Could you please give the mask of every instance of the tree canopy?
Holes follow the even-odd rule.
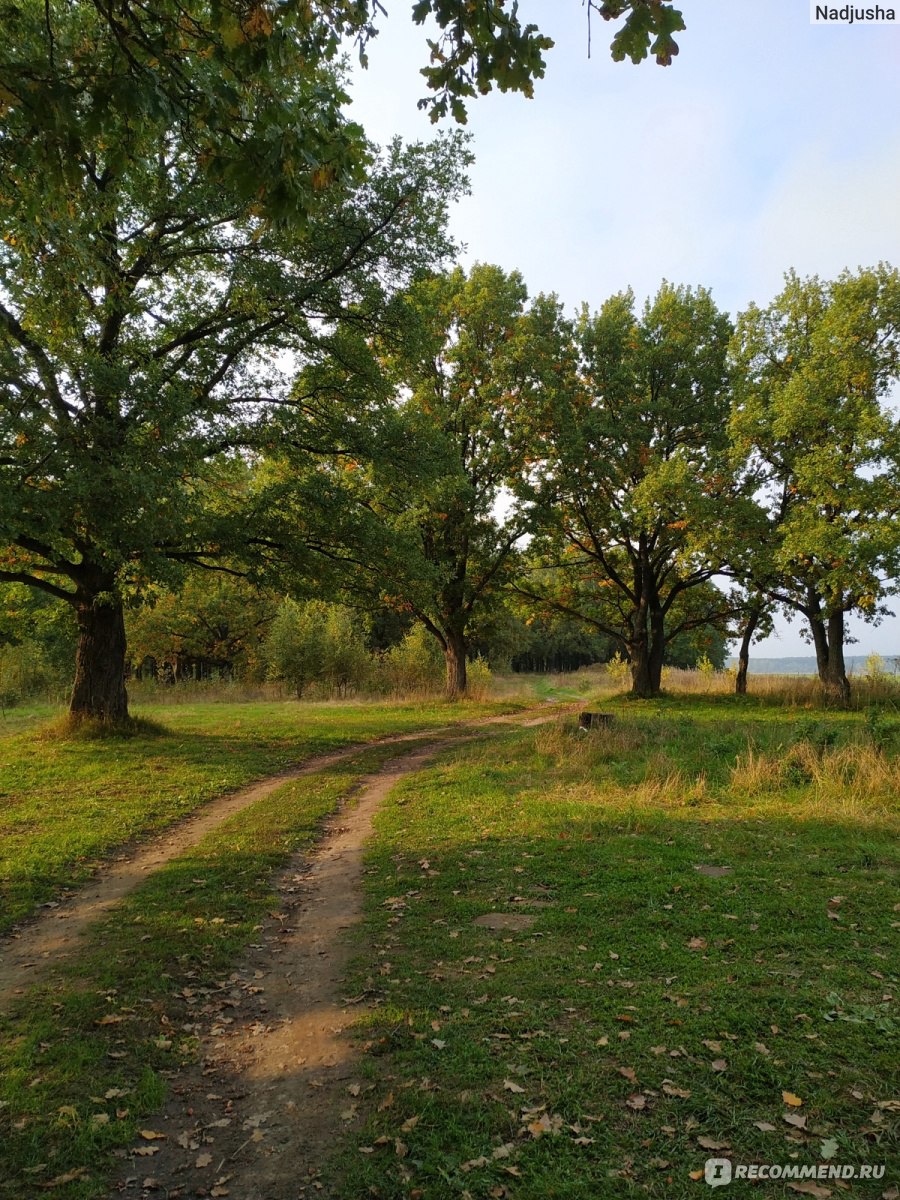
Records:
[[[428,146],[365,148],[366,179],[324,189],[303,166],[308,194],[317,198],[294,223],[266,220],[240,172],[204,169],[204,144],[214,137],[227,149],[236,135],[227,122],[211,131],[199,118],[172,124],[164,104],[133,114],[124,99],[102,110],[86,91],[76,106],[76,138],[64,148],[21,135],[29,117],[22,104],[6,111],[0,147],[0,371],[6,399],[0,414],[0,579],[30,584],[75,606],[82,633],[72,710],[117,719],[125,714],[123,601],[140,598],[155,578],[172,579],[173,565],[221,556],[241,484],[213,462],[216,455],[263,441],[270,411],[288,402],[293,372],[285,369],[285,355],[310,355],[338,320],[371,327],[383,318],[391,295],[423,271],[439,266],[452,249],[445,232],[447,206],[465,187],[466,152],[458,134]],[[259,77],[251,73],[228,82],[250,138],[290,138],[312,118],[311,81],[301,70],[296,88],[285,81],[267,133],[258,122]],[[76,58],[98,80],[107,53],[100,16],[90,5],[69,5],[51,54],[63,93],[69,87],[68,64]],[[213,68],[205,56],[186,56],[179,69],[185,85],[204,92]],[[322,76],[320,103],[332,104],[332,79]],[[50,170],[44,155],[58,155],[59,171]]]
[[[664,285],[638,318],[630,291],[611,297],[595,315],[584,308],[572,330],[570,363],[544,393],[535,431],[535,461],[526,480],[545,518],[543,556],[518,586],[539,603],[582,616],[625,648],[632,666],[634,690],[642,696],[658,692],[668,642],[683,632],[727,617],[729,605],[709,582],[722,564],[710,553],[705,536],[733,487],[727,464],[727,419],[730,401],[726,356],[732,326],[705,290]],[[553,567],[545,586],[546,562]]]
[[[756,503],[735,561],[738,575],[781,605],[806,617],[823,682],[841,698],[850,694],[843,658],[845,615],[854,611],[874,622],[885,612],[884,600],[895,591],[900,558],[897,522],[900,511],[900,426],[884,403],[900,376],[900,273],[883,263],[874,269],[847,272],[830,282],[788,273],[783,290],[765,309],[752,305],[739,319],[734,346],[736,396],[731,422],[734,453],[752,484]]]

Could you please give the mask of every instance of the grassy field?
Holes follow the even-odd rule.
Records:
[[[441,701],[373,704],[215,703],[176,704],[149,708],[153,723],[144,734],[109,742],[54,736],[54,727],[36,723],[46,710],[25,713],[0,740],[0,932],[8,929],[40,905],[80,884],[111,851],[129,841],[159,831],[213,797],[313,756],[351,743],[438,726],[515,708],[523,702],[514,699],[501,702],[449,704]]]
[[[357,1030],[365,1053],[368,1118],[339,1190],[343,1196],[433,1200],[450,1195],[535,1200],[640,1195],[677,1198],[703,1195],[704,1160],[721,1155],[738,1163],[887,1165],[882,1182],[793,1183],[808,1195],[896,1196],[897,1172],[897,800],[900,790],[895,721],[875,728],[860,715],[787,715],[773,704],[712,697],[611,705],[618,718],[612,731],[583,734],[565,726],[522,732],[447,755],[442,764],[402,784],[383,811],[371,855],[369,914],[356,982],[379,1001]],[[519,928],[492,930],[475,922],[489,913],[511,914]],[[792,1195],[784,1183],[757,1185],[755,1195]]]
[[[705,692],[643,703],[603,696],[616,721],[609,731],[578,732],[572,719],[455,748],[395,790],[380,814],[367,866],[367,916],[348,993],[368,996],[357,1030],[362,1128],[337,1145],[329,1181],[342,1200],[488,1200],[589,1200],[645,1195],[678,1199],[705,1195],[704,1161],[719,1156],[743,1163],[886,1165],[878,1181],[736,1184],[736,1194],[893,1197],[898,1175],[897,869],[900,719],[891,708],[841,714],[783,701],[773,690],[745,699]],[[90,1200],[103,1195],[111,1164],[155,1110],[180,1064],[193,1061],[192,997],[217,993],[271,903],[273,875],[292,853],[315,840],[323,816],[395,748],[372,746],[339,766],[295,781],[235,817],[155,875],[97,928],[60,983],[35,989],[0,1026],[0,1197]],[[185,705],[152,713],[170,733],[106,743],[46,738],[34,727],[3,737],[2,838],[13,894],[22,910],[89,867],[124,838],[147,835],[216,793],[321,750],[389,733],[434,726],[501,705]],[[543,700],[584,696],[584,677],[542,682]]]
[[[356,785],[360,777],[397,752],[386,746],[372,748],[337,766],[287,784],[217,828],[199,844],[155,873],[92,932],[83,955],[65,970],[62,983],[35,988],[0,1025],[0,1197],[25,1200],[37,1195],[70,1200],[101,1196],[116,1150],[132,1143],[140,1126],[161,1103],[174,1072],[196,1054],[196,1039],[191,1032],[195,999],[228,994],[227,972],[240,951],[253,941],[260,921],[273,907],[272,877],[293,853],[315,840],[322,820]]]

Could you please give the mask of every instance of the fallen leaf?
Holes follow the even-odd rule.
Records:
[[[696,1140],[701,1147],[705,1149],[717,1151],[722,1150],[729,1149],[729,1143],[725,1141],[719,1141],[709,1137],[703,1136],[698,1136]]]
[[[446,1041],[436,1038],[431,1039],[431,1044],[440,1050],[446,1047]]]
[[[764,1132],[771,1132],[776,1131],[777,1126],[765,1121],[755,1121],[753,1123],[755,1127]]]
[[[839,1148],[837,1140],[833,1138],[829,1138],[822,1141],[820,1147],[820,1154],[823,1159],[829,1160],[835,1157]]]
[[[110,1120],[109,1114],[104,1112],[98,1112],[93,1114],[91,1120],[93,1127],[100,1127],[108,1124]]]
[[[625,1102],[628,1107],[636,1111],[640,1111],[646,1108],[647,1098],[644,1094],[639,1093],[635,1093],[628,1096]]]
[[[629,1067],[618,1067],[617,1070],[623,1077],[630,1081],[636,1081],[637,1077],[635,1071]]]
[[[787,1112],[783,1114],[783,1120],[787,1123],[799,1129],[805,1129],[807,1122],[807,1116],[794,1113]]]
[[[47,1182],[42,1185],[44,1189],[48,1189],[64,1185],[82,1178],[86,1176],[88,1172],[88,1168],[83,1166],[76,1168],[58,1176]]]
[[[817,1198],[817,1200],[825,1200],[832,1195],[832,1190],[821,1186],[811,1181],[805,1181],[800,1183],[790,1182],[787,1184],[787,1188],[796,1192],[812,1196]]]
[[[722,1072],[726,1071],[728,1065],[726,1060],[720,1058],[712,1061],[710,1065],[712,1069],[717,1072]]]
[[[403,1122],[400,1128],[401,1132],[408,1133],[412,1131],[416,1126],[420,1119],[420,1115],[414,1115]]]
[[[526,1126],[528,1132],[536,1139],[547,1134],[558,1134],[562,1128],[563,1122],[561,1116],[554,1114],[552,1117],[545,1112],[538,1120],[531,1123]]]
[[[675,1085],[665,1082],[662,1086],[662,1091],[667,1095],[674,1097],[686,1099],[690,1097],[692,1093],[690,1089],[681,1088]]]
[[[212,1161],[212,1154],[204,1152],[198,1155],[195,1161],[195,1167],[201,1169],[209,1166]]]
[[[474,1169],[479,1169],[488,1165],[490,1160],[483,1156],[480,1157],[470,1160],[461,1164],[461,1170],[466,1173]]]
[[[793,1093],[786,1091],[782,1091],[782,1099],[785,1104],[794,1107],[798,1107],[803,1104],[803,1100]]]
[[[698,937],[693,937],[687,944],[689,949],[694,950],[702,950],[707,948],[708,944],[705,938]]]
[[[507,1079],[503,1081],[503,1088],[511,1093],[520,1094],[524,1093],[525,1089],[513,1081],[511,1080]]]

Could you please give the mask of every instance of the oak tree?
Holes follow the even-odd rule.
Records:
[[[734,345],[736,397],[731,423],[734,453],[754,491],[756,513],[748,518],[746,539],[735,559],[737,574],[787,610],[804,616],[815,649],[820,680],[835,699],[846,703],[851,693],[844,662],[845,618],[852,611],[876,623],[885,612],[885,600],[896,591],[900,554],[900,427],[886,403],[900,376],[900,272],[885,263],[874,268],[845,273],[830,282],[788,273],[783,290],[764,310],[753,305],[739,318]]]
[[[553,566],[551,590],[541,585],[544,567],[521,580],[519,590],[558,610],[578,614],[623,645],[631,665],[633,693],[643,697],[658,694],[668,642],[689,630],[726,620],[732,611],[727,598],[709,583],[722,565],[707,543],[706,529],[718,519],[735,486],[727,462],[727,418],[730,400],[726,354],[732,326],[706,290],[664,285],[637,317],[630,291],[610,298],[596,315],[583,310],[574,328],[575,366],[560,373],[558,385],[547,390],[534,433],[537,465],[532,466],[530,486],[545,515],[545,561]]]
[[[121,722],[126,716],[124,603],[139,602],[155,579],[175,583],[179,565],[220,559],[239,524],[231,519],[242,501],[210,466],[217,455],[264,441],[271,412],[288,401],[296,356],[306,356],[348,312],[358,324],[377,324],[391,293],[450,252],[444,229],[448,202],[464,188],[465,152],[456,136],[429,147],[392,145],[380,155],[345,128],[367,177],[331,187],[329,124],[340,85],[327,68],[308,69],[290,58],[279,77],[228,76],[229,98],[203,118],[170,124],[171,112],[163,102],[131,106],[119,47],[98,10],[83,1],[50,9],[50,25],[30,3],[16,10],[20,43],[4,39],[4,60],[27,63],[42,48],[59,88],[72,101],[63,143],[35,137],[26,70],[19,73],[22,95],[4,99],[0,203],[0,580],[29,584],[73,606],[78,620],[79,642],[71,707],[74,716]],[[246,185],[258,138],[290,148],[297,128],[322,133],[321,154],[279,159],[279,172],[258,181],[256,190],[290,185],[282,220],[269,219]],[[216,68],[200,53],[185,55],[178,68],[184,87],[204,93]],[[101,112],[95,91],[78,92],[79,71],[114,88]],[[206,155],[233,156],[234,170],[207,170]],[[35,93],[54,88],[43,78]]]

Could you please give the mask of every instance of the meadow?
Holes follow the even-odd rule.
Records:
[[[342,993],[363,998],[348,1046],[358,1070],[331,1161],[322,1164],[321,1193],[349,1200],[462,1200],[704,1195],[704,1160],[724,1156],[738,1163],[884,1166],[880,1179],[757,1184],[753,1195],[896,1197],[897,1170],[897,799],[900,794],[900,716],[889,698],[847,713],[823,708],[797,681],[743,698],[726,695],[727,680],[669,677],[670,693],[657,701],[633,701],[616,692],[617,681],[586,672],[568,678],[538,680],[481,704],[187,704],[153,709],[146,733],[114,743],[57,737],[39,721],[3,736],[2,837],[10,922],[76,884],[125,841],[145,838],[216,794],[320,751],[353,742],[374,742],[344,762],[291,782],[225,823],[155,873],[92,930],[81,952],[54,977],[19,997],[2,1020],[0,1059],[0,1195],[90,1199],[105,1195],[110,1172],[199,1053],[196,996],[215,996],[277,900],[273,883],[283,866],[315,841],[323,819],[395,750],[376,739],[533,704],[582,701],[614,715],[611,728],[582,732],[570,711],[534,728],[493,727],[402,781],[383,805],[368,849],[364,923],[355,936],[355,965]]]

